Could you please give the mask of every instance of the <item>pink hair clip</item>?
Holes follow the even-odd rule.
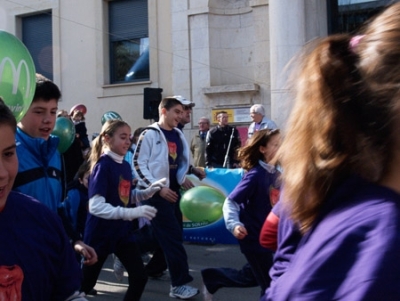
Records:
[[[365,35],[358,35],[353,37],[352,37],[349,44],[350,48],[350,49],[354,54],[356,51],[356,49],[360,41],[363,39]]]

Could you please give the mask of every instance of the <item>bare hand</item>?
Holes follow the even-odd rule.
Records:
[[[194,184],[187,178],[184,179],[186,180],[182,183],[181,187],[182,186],[184,190],[188,190],[194,187]]]
[[[204,168],[193,167],[192,169],[192,173],[200,180],[204,179],[206,176],[206,172],[205,174]]]
[[[172,203],[176,203],[178,199],[178,197],[177,193],[172,190],[171,189],[167,187],[163,187],[159,192],[160,196],[167,200],[167,201]]]
[[[84,265],[92,265],[96,263],[98,259],[97,256],[96,251],[91,247],[85,244],[83,241],[79,240],[80,241],[76,241],[74,245],[74,248],[76,252],[81,254],[85,259],[83,262]]]
[[[240,240],[245,238],[248,234],[246,228],[243,226],[239,225],[234,228],[233,234],[237,239],[241,239]]]

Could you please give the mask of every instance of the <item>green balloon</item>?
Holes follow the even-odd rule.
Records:
[[[73,123],[69,118],[63,117],[57,117],[56,121],[55,126],[52,132],[52,135],[58,136],[58,137],[60,141],[59,142],[58,149],[60,153],[64,153],[72,144],[75,138],[75,127]]]
[[[103,126],[105,122],[109,120],[122,120],[122,117],[117,113],[113,111],[109,111],[105,113],[104,113],[101,119],[101,123]]]
[[[35,66],[32,58],[28,50],[20,40],[10,33],[0,30],[0,97],[2,97],[5,103],[10,109],[18,122],[21,120],[29,108],[33,98],[36,86]]]
[[[225,198],[225,196],[219,191],[214,188],[206,186],[197,186],[185,192],[182,196],[180,202],[180,208],[184,216],[193,222],[205,222],[212,223],[218,220],[222,217],[222,208]]]

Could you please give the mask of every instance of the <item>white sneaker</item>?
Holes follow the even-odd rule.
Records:
[[[171,297],[181,299],[188,299],[199,294],[199,290],[196,288],[186,285],[180,285],[182,286],[171,287],[169,295]]]
[[[203,297],[203,301],[212,301],[213,295],[214,294],[212,294],[208,291],[206,286],[203,283],[202,291]]]
[[[118,258],[118,257],[113,254],[114,261],[113,264],[113,271],[116,278],[120,283],[123,280],[124,272],[125,269],[123,265],[119,259]]]

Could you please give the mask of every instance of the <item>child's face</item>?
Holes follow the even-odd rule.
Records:
[[[73,120],[77,121],[81,121],[82,120],[82,116],[80,115],[74,115],[73,118]]]
[[[22,130],[30,136],[34,138],[42,138],[46,140],[48,139],[55,125],[56,117],[58,102],[56,99],[51,99],[50,101],[46,101],[39,99],[32,103],[30,107],[27,112],[18,125]]]
[[[79,182],[84,186],[87,188],[88,188],[88,181],[90,174],[89,170],[88,172],[85,173],[82,179],[79,179]]]
[[[260,148],[260,152],[263,153],[264,157],[264,161],[267,162],[271,161],[271,160],[275,155],[280,146],[281,142],[280,134],[274,134],[276,135],[272,136],[266,146],[261,146]]]
[[[105,137],[106,143],[108,147],[109,147],[111,151],[121,156],[125,156],[125,155],[130,147],[131,143],[130,139],[131,131],[130,127],[128,126],[122,126],[117,129],[112,137],[109,137],[107,134]]]
[[[183,106],[179,104],[178,104],[168,109],[170,110],[162,109],[162,112],[164,117],[165,125],[167,126],[167,130],[170,130],[178,126],[179,122],[182,120],[183,112]]]
[[[0,190],[0,211],[2,211],[6,203],[7,198],[12,188],[18,169],[18,161],[16,151],[15,137],[15,133],[9,125],[0,125]]]

